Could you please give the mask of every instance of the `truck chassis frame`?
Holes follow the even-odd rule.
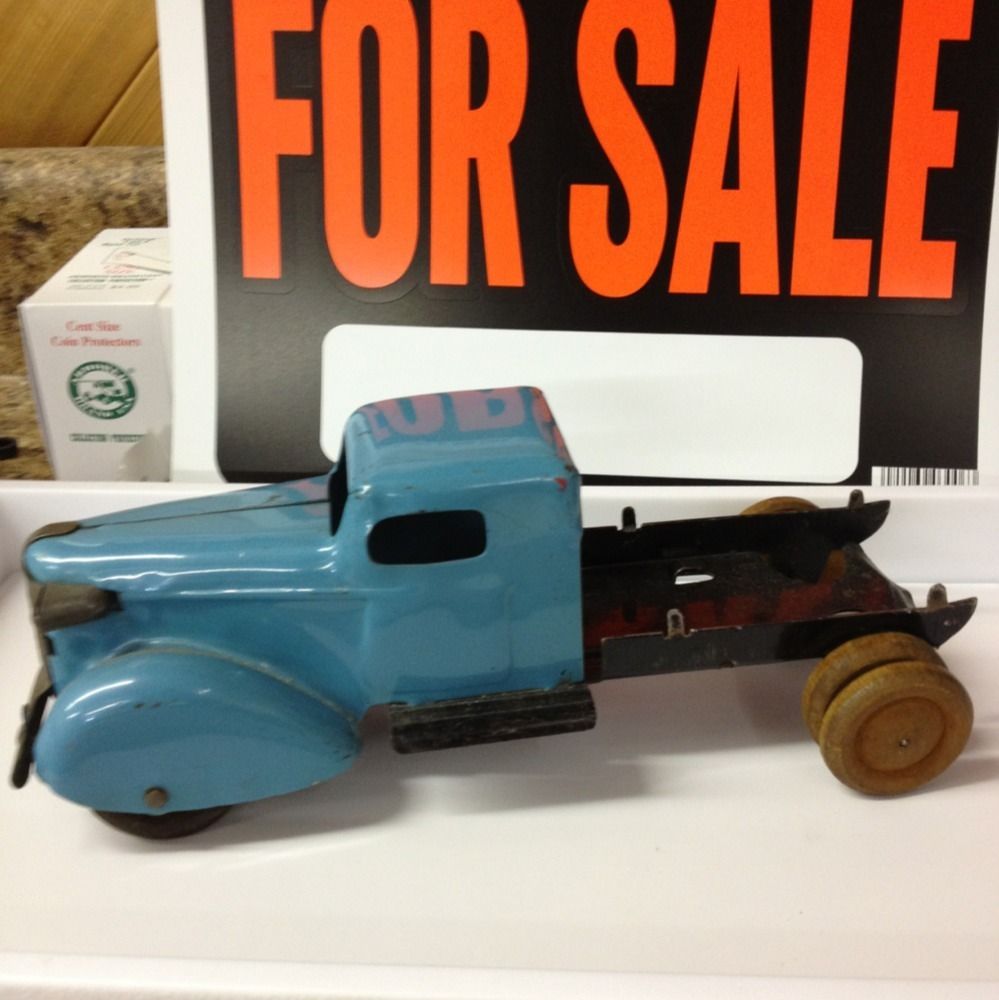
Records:
[[[906,633],[936,648],[964,626],[975,610],[975,598],[950,602],[942,584],[931,587],[925,606],[917,607],[910,593],[880,573],[860,545],[882,525],[890,509],[887,501],[865,503],[862,492],[855,489],[845,507],[790,509],[786,511],[637,524],[633,508],[623,509],[621,526],[585,528],[581,548],[585,681],[549,691],[526,691],[459,699],[418,706],[394,705],[390,709],[394,747],[404,753],[584,730],[595,726],[596,712],[587,686],[606,680],[777,662],[819,659],[853,638],[879,633]]]

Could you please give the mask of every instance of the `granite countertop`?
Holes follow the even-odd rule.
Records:
[[[17,437],[19,457],[0,461],[0,478],[51,478],[22,350],[17,306],[94,236],[105,228],[166,226],[165,185],[163,151],[157,147],[114,147],[108,146],[41,149],[0,149],[0,435]]]

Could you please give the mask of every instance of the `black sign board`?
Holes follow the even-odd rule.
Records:
[[[985,283],[999,107],[999,5],[990,0],[498,0],[205,0],[214,171],[218,322],[218,462],[230,481],[276,479],[320,472],[330,464],[319,446],[320,346],[331,326],[347,323],[574,330],[841,337],[855,343],[864,360],[858,467],[847,483],[870,483],[872,467],[935,472],[975,469]],[[584,469],[590,482],[608,481],[600,469]]]

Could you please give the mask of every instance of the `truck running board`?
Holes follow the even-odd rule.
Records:
[[[417,706],[393,705],[389,707],[393,746],[401,754],[580,731],[593,728],[596,721],[595,707],[588,687],[584,684],[574,684],[550,690],[531,690],[450,700]]]

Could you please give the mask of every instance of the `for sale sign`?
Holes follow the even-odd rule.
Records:
[[[218,381],[218,464],[230,480],[285,478],[326,469],[336,446],[322,425],[348,398],[358,370],[404,394],[520,382],[543,383],[580,467],[593,480],[871,482],[873,476],[970,481],[978,464],[978,421],[986,270],[996,153],[999,4],[984,0],[687,0],[204,0],[213,163]],[[620,425],[656,449],[594,444],[610,418],[602,375],[613,368]],[[580,455],[558,397],[580,422]],[[446,373],[478,383],[439,386]]]

